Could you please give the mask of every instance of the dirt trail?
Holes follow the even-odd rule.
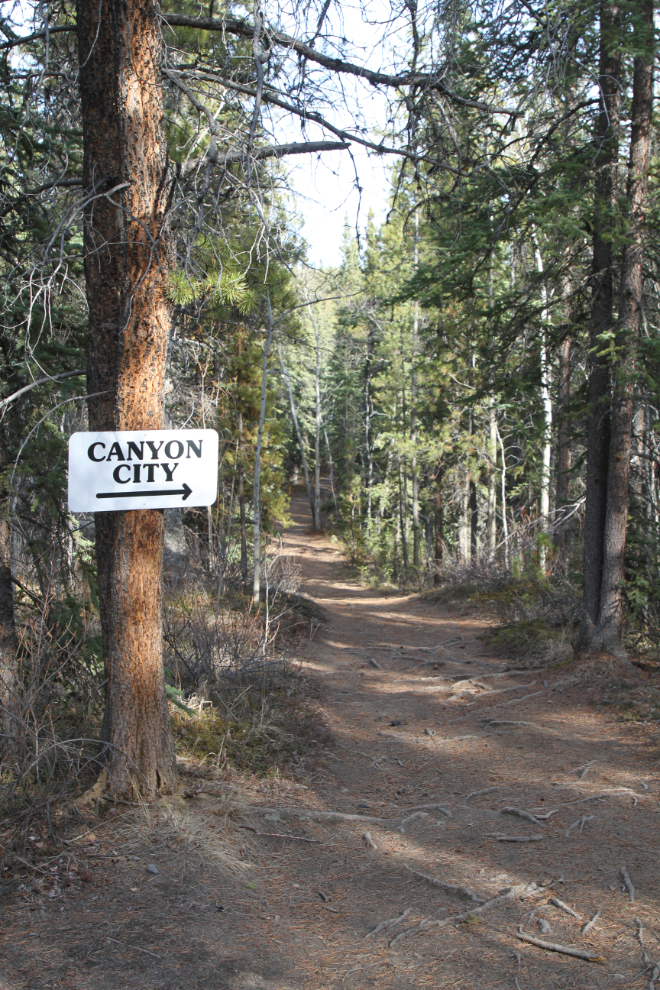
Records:
[[[658,799],[657,740],[649,730],[617,721],[615,715],[593,703],[591,688],[566,685],[567,671],[513,673],[485,654],[475,617],[447,614],[412,597],[373,592],[347,578],[340,553],[330,539],[309,535],[306,501],[296,497],[282,552],[300,558],[304,591],[322,605],[328,619],[305,652],[304,667],[321,684],[321,703],[335,742],[325,750],[314,773],[240,790],[226,784],[189,802],[178,826],[199,839],[200,858],[186,871],[165,827],[134,865],[119,860],[103,882],[59,905],[20,905],[4,912],[6,976],[0,987],[145,988],[304,990],[379,988],[578,988],[647,987],[660,954],[660,918],[658,914]],[[243,834],[244,874],[226,874],[208,853],[208,835],[222,835],[221,813],[233,804],[233,834]],[[517,931],[603,959],[600,964],[553,953],[517,938]],[[108,826],[106,844],[119,841],[121,825]],[[634,903],[622,883],[624,866],[635,889]],[[149,855],[160,873],[144,878]],[[586,935],[580,930],[598,911],[600,915]]]

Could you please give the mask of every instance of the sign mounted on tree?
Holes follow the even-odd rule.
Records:
[[[72,512],[95,512],[206,506],[213,504],[217,498],[219,437],[215,430],[160,430],[150,431],[80,432],[69,437],[68,505]]]

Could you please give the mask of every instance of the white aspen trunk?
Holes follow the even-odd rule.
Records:
[[[461,468],[459,484],[459,508],[458,531],[458,548],[459,560],[462,565],[467,565],[469,560],[470,552],[469,479],[469,473],[465,468]]]
[[[501,450],[501,458],[502,462],[501,475],[501,495],[502,513],[503,531],[504,553],[505,566],[508,571],[509,567],[509,540],[506,501],[506,467],[505,448],[496,422],[495,426],[496,434]]]
[[[278,345],[277,350],[280,364],[286,384],[290,407],[291,414],[300,450],[307,493],[312,515],[312,519],[314,519],[314,498],[311,486],[309,470],[303,439],[300,428],[296,410],[295,403],[288,371],[284,363],[280,346]]]
[[[411,403],[410,430],[412,453],[411,469],[412,481],[413,550],[413,566],[418,572],[420,564],[419,498],[419,484],[416,447],[417,441],[416,408],[417,391],[416,372],[416,355],[419,326],[419,302],[415,299],[413,310],[412,347],[411,360]],[[414,265],[414,270],[417,274],[419,263],[419,219],[418,210],[415,209]]]
[[[330,476],[330,484],[333,503],[336,501],[336,497],[334,483],[334,469],[331,449],[326,427],[323,424],[323,431],[328,457]]]
[[[321,362],[320,334],[312,313],[309,307],[309,314],[315,336],[316,346],[315,385],[315,457],[313,503],[313,528],[317,531],[321,530],[320,493],[320,448],[321,418],[321,405],[320,384]]]
[[[550,476],[552,441],[552,420],[553,414],[551,390],[551,365],[548,352],[548,336],[547,331],[550,321],[547,287],[544,279],[541,286],[541,292],[543,307],[541,317],[542,323],[540,353],[541,387],[541,394],[543,413],[542,468],[540,498],[541,524],[543,533],[548,533],[550,510]],[[544,272],[542,256],[534,233],[533,238],[537,271],[541,276]],[[540,550],[540,570],[545,571],[547,564],[547,547],[542,543]]]
[[[269,321],[269,327],[263,355],[261,401],[257,440],[255,455],[253,495],[253,509],[254,521],[253,526],[254,548],[253,554],[254,560],[253,593],[254,604],[258,606],[260,599],[260,570],[261,566],[260,515],[260,486],[261,454],[266,407],[268,357],[273,335],[273,322],[270,298],[269,293],[267,297]]]
[[[496,416],[495,405],[493,397],[489,395],[488,400],[489,446],[488,451],[490,464],[488,470],[487,536],[490,555],[495,553],[497,545],[497,490],[496,481],[497,447]],[[492,259],[488,273],[488,297],[489,311],[492,312],[493,306],[493,282]]]
[[[488,403],[489,441],[489,461],[487,524],[487,530],[489,551],[491,555],[495,553],[497,545],[497,497],[496,476],[497,454],[497,418],[493,399],[489,396]]]
[[[316,342],[315,392],[315,460],[314,483],[314,527],[317,531],[321,529],[320,466],[320,449],[321,415],[320,376],[321,367],[320,350],[320,336],[315,322],[313,320]]]

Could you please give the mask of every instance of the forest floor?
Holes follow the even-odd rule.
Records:
[[[423,598],[362,587],[350,578],[336,543],[310,534],[305,499],[293,498],[294,525],[286,532],[282,551],[300,559],[304,592],[322,606],[328,620],[302,652],[304,675],[317,684],[317,698],[332,741],[298,769],[266,781],[234,775],[189,777],[185,792],[151,809],[131,808],[98,818],[82,808],[60,860],[40,872],[17,872],[0,893],[0,988],[139,989],[304,990],[379,988],[461,988],[465,990],[648,987],[660,956],[658,833],[660,787],[658,726],[630,720],[631,700],[654,687],[647,674],[634,684],[610,661],[591,658],[543,671],[507,671],[504,663],[484,654],[482,614],[443,611]],[[522,939],[520,934],[582,952],[596,962],[550,951]],[[581,928],[600,912],[586,934]]]

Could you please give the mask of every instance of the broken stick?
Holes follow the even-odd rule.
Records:
[[[525,836],[512,836],[500,833],[486,833],[487,837],[493,837],[496,841],[505,842],[519,842],[523,843],[540,841],[546,837],[541,835]]]
[[[466,887],[445,882],[412,869],[408,866],[404,864],[405,868],[414,875],[423,880],[431,885],[452,893],[459,894],[478,904],[484,903],[483,900]]]
[[[539,948],[585,960],[589,962],[603,964],[605,959],[601,956],[596,956],[585,951],[562,945],[541,940],[522,932],[517,932],[516,937]]]
[[[549,904],[554,906],[565,912],[578,920],[582,920],[582,916],[569,906],[562,901],[557,898],[550,898],[548,902]]]
[[[543,823],[536,817],[530,813],[514,807],[505,807],[500,813],[515,816],[531,822],[542,827],[544,827]]]
[[[623,880],[625,888],[629,895],[630,901],[632,904],[635,899],[635,889],[633,885],[627,870],[625,866],[620,867],[620,873]]]
[[[382,921],[370,932],[365,935],[364,938],[368,939],[383,931],[388,930],[393,928],[408,917],[412,910],[412,908],[408,908],[399,916],[395,918]]]
[[[600,916],[601,913],[599,909],[594,915],[581,929],[581,934],[586,935],[593,927]]]

